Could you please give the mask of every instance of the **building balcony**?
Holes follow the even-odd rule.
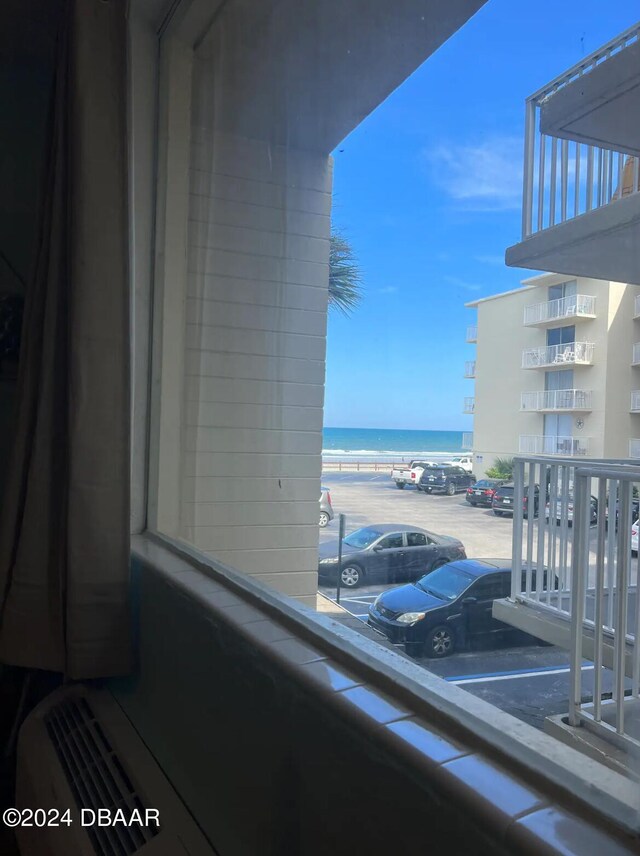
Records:
[[[633,344],[632,353],[632,366],[636,366],[640,365],[640,342]]]
[[[506,265],[625,282],[638,282],[637,261],[630,249],[640,221],[640,84],[640,27],[636,25],[529,97],[526,102],[522,242],[506,250]]]
[[[629,444],[629,457],[635,459],[640,459],[640,439],[630,439]]]
[[[466,333],[466,343],[477,343],[477,326],[468,326]]]
[[[593,361],[594,344],[586,342],[572,342],[572,343],[525,349],[522,355],[522,369],[561,369],[576,365],[591,365]]]
[[[584,457],[588,455],[589,443],[588,438],[576,438],[569,436],[563,436],[519,435],[519,454],[573,457]]]
[[[564,390],[548,390],[524,392],[521,395],[521,411],[527,412],[582,411],[586,412],[592,410],[592,390],[566,389]]]
[[[472,361],[466,361],[465,364],[464,377],[472,379],[476,377],[476,360]]]
[[[578,294],[563,298],[531,305],[525,307],[523,325],[528,326],[551,327],[562,324],[568,319],[575,321],[582,318],[587,319],[592,319],[596,317],[595,308],[596,298],[589,295]]]
[[[631,392],[630,413],[640,413],[640,390],[635,390]]]
[[[465,397],[464,402],[463,409],[463,413],[468,414],[473,414],[475,407],[475,397]]]
[[[473,432],[463,432],[462,439],[462,448],[466,450],[471,450],[473,447]]]
[[[546,502],[524,522],[521,515],[514,515],[511,594],[508,599],[494,601],[493,617],[538,638],[569,650],[569,692],[568,709],[545,720],[545,732],[589,755],[598,753],[607,765],[628,776],[638,788],[636,775],[640,710],[637,674],[638,659],[637,584],[631,553],[634,485],[640,477],[640,468],[621,460],[577,462],[570,457],[549,461],[532,456],[516,458],[514,469],[514,507],[524,505],[528,490],[535,484],[546,485]],[[605,527],[606,510],[616,508],[617,537],[610,537],[615,527]],[[592,496],[598,496],[599,504],[595,508]]]

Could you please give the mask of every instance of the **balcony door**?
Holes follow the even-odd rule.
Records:
[[[544,414],[544,427],[543,431],[544,437],[543,445],[545,454],[570,454],[572,444],[570,439],[566,439],[572,437],[573,423],[573,418],[570,414],[556,413]]]
[[[572,344],[575,340],[575,325],[570,325],[547,330],[547,345],[550,346]]]

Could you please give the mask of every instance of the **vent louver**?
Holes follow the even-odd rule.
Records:
[[[137,794],[115,750],[109,741],[86,699],[79,697],[66,700],[52,708],[45,718],[46,727],[79,808],[91,809],[97,813],[98,809],[110,809],[112,813],[121,808],[127,817],[137,808],[144,817],[145,806]],[[118,824],[114,826],[96,826],[84,827],[98,856],[128,856],[134,854],[160,831],[156,825],[148,826]]]

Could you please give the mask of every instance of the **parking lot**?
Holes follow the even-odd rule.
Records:
[[[346,514],[346,532],[375,523],[394,523],[413,524],[437,533],[455,536],[463,542],[468,556],[476,558],[508,558],[511,554],[512,519],[495,517],[490,509],[474,508],[467,503],[462,493],[452,497],[425,494],[409,487],[399,491],[387,473],[348,473],[328,472],[323,474],[323,484],[330,489],[334,512]],[[423,658],[418,661],[423,667],[523,720],[542,729],[545,716],[567,713],[569,686],[568,652],[560,648],[539,644],[514,630],[500,645],[456,653],[442,660]],[[365,624],[368,606],[386,586],[376,585],[341,592],[341,605]],[[338,517],[319,533],[321,543],[338,537]],[[585,691],[588,696],[592,683],[593,665],[584,661]],[[321,586],[319,591],[335,600],[335,587]],[[605,671],[603,681],[605,693],[610,689],[610,673]]]

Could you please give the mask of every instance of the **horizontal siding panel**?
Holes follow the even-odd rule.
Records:
[[[267,429],[290,431],[314,431],[321,436],[323,416],[322,410],[318,408],[292,407],[283,407],[276,405],[230,404],[188,402],[185,408],[183,424],[188,427],[210,428]]]
[[[269,478],[259,479],[248,477],[198,477],[183,479],[183,502],[226,502],[255,503],[258,515],[257,504],[263,502],[285,502],[312,501],[317,503],[319,499],[318,478],[297,478],[287,479]]]
[[[326,214],[317,214],[287,209],[273,208],[241,202],[191,194],[189,204],[190,218],[195,222],[211,224],[222,224],[250,229],[257,229],[272,232],[285,232],[290,235],[311,236],[328,240],[330,235],[330,216]]]
[[[189,224],[188,244],[193,247],[219,249],[241,253],[249,253],[278,258],[287,258],[316,263],[329,263],[329,239],[294,235],[281,231],[264,231],[234,226],[199,222],[191,220]]]
[[[217,174],[195,169],[189,169],[189,192],[194,195],[246,203],[284,210],[300,211],[314,214],[329,215],[331,211],[331,196],[328,192],[267,182],[258,182],[248,179]]]
[[[223,551],[207,552],[211,557],[237,570],[250,574],[263,583],[291,596],[317,593],[317,550],[288,549],[269,551]]]
[[[291,502],[282,501],[274,502],[254,501],[250,502],[183,502],[182,525],[199,526],[249,526],[259,521],[260,525],[317,524],[319,513],[318,501],[314,499]]]
[[[281,455],[253,453],[247,453],[228,455],[224,453],[208,452],[186,452],[183,458],[183,474],[187,477],[240,477],[245,476],[257,478],[271,477],[279,478],[286,477],[299,478],[320,477],[321,463],[316,455]]]
[[[187,324],[186,331],[190,350],[197,350],[227,353],[236,353],[269,357],[289,357],[298,359],[325,360],[325,337],[251,329],[233,328],[226,326],[207,326],[199,324]]]
[[[245,304],[277,308],[302,309],[326,314],[328,301],[328,288],[287,283],[243,279],[235,276],[210,274],[198,274],[190,273],[188,277],[187,297],[194,299],[217,299],[230,303]]]
[[[288,282],[328,289],[329,263],[306,262],[287,258],[279,258],[220,250],[212,250],[196,248],[190,246],[187,251],[189,272],[195,274],[205,274],[214,273],[238,276],[244,278],[276,282]]]
[[[187,402],[183,424],[190,428],[209,429],[224,428],[294,432],[316,432],[319,436],[322,431],[322,410],[318,408],[296,407],[283,407],[278,405],[224,404],[212,402]]]
[[[284,406],[306,406],[323,407],[324,390],[321,384],[281,383],[277,381],[245,380],[226,378],[196,378],[190,377],[186,379],[185,400],[190,401],[270,404],[277,402]]]
[[[185,355],[185,370],[187,375],[198,376],[276,381],[318,384],[324,384],[325,370],[324,362],[289,358],[263,357],[254,355],[232,354],[221,354],[209,352],[194,352],[188,351]]]
[[[274,146],[265,141],[244,138],[237,135],[217,133],[212,135],[211,130],[196,126],[192,129],[191,142],[191,168],[215,171],[222,174],[243,177],[254,181],[283,182],[296,186],[323,191],[331,190],[331,162],[328,156],[283,146]]]
[[[184,532],[184,537],[199,550],[210,552],[233,550],[250,550],[302,548],[317,549],[318,543],[318,526],[315,521],[310,525],[291,525],[211,526],[187,527]]]
[[[248,304],[231,303],[218,299],[211,299],[219,295],[211,295],[209,299],[188,298],[186,302],[186,323],[215,327],[225,327],[233,329],[288,333],[325,338],[326,330],[326,314],[284,307],[253,306]]]

